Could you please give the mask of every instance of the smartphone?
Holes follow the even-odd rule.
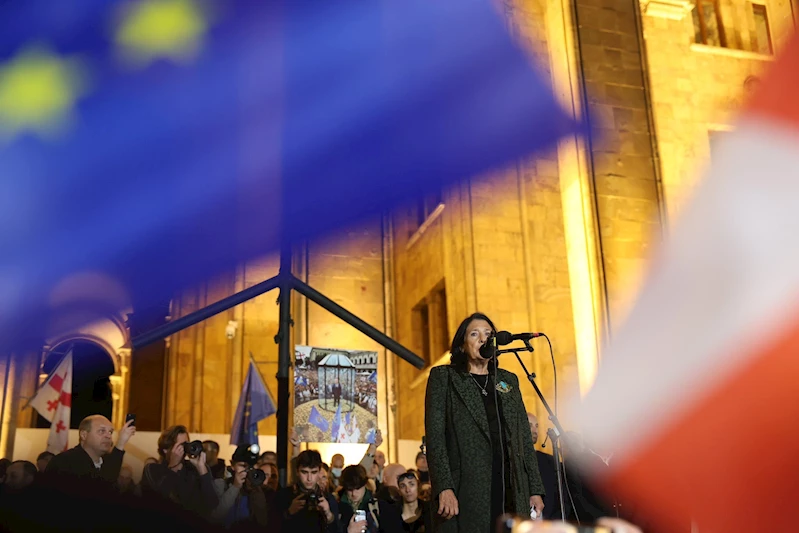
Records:
[[[135,421],[136,415],[131,413],[128,413],[126,416],[125,422],[127,425],[127,422],[132,420],[134,422],[130,425],[135,426]]]
[[[366,511],[364,510],[356,510],[355,513],[355,521],[357,522],[362,521],[366,521]]]

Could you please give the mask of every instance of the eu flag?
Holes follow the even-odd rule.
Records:
[[[258,435],[257,426],[258,422],[276,413],[275,405],[268,391],[254,362],[251,360],[234,418],[234,422],[231,432],[231,444],[236,445],[258,443]]]
[[[0,343],[20,343],[22,334],[39,339],[45,332],[31,330],[76,303],[53,300],[57,288],[103,310],[119,310],[126,305],[108,294],[134,295],[141,309],[277,248],[282,241],[305,239],[392,208],[403,202],[552,145],[559,135],[574,128],[555,103],[548,80],[539,79],[528,56],[514,43],[491,0],[405,0],[398,2],[343,0],[338,2],[221,0],[27,0],[0,2],[0,330]],[[101,273],[120,287],[112,291],[79,273]]]
[[[338,437],[341,427],[342,423],[341,410],[341,404],[339,403],[332,422],[331,436],[333,442],[337,442]]]
[[[323,417],[321,415],[314,405],[311,409],[309,417],[309,423],[313,425],[319,429],[323,433],[327,433],[329,426],[327,420]]]

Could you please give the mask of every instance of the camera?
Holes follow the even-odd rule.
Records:
[[[246,479],[250,485],[255,486],[261,486],[266,479],[266,473],[260,469],[249,466],[247,470]],[[227,469],[231,476],[235,476],[236,473],[233,467],[229,466]]]
[[[316,511],[319,501],[322,496],[319,491],[313,491],[308,493],[306,501],[306,507],[308,510],[312,510]]]
[[[203,451],[203,446],[201,441],[197,440],[190,442],[183,442],[184,452],[186,456],[192,458],[199,457]]]
[[[266,480],[266,476],[265,472],[258,468],[251,468],[247,473],[247,479],[251,485],[256,486],[261,486],[264,482]]]

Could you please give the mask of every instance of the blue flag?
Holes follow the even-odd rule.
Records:
[[[254,362],[251,360],[234,418],[234,422],[231,432],[231,444],[236,445],[258,443],[258,435],[257,426],[258,422],[276,413],[275,405],[268,391]]]
[[[367,380],[373,383],[377,383],[377,374],[376,370],[372,372]]]
[[[332,423],[331,435],[333,442],[335,442],[341,427],[342,420],[341,417],[341,404],[339,403],[335,414]]]
[[[108,298],[108,294],[134,294],[141,309],[279,247],[281,242],[310,238],[383,211],[467,176],[474,176],[554,143],[558,136],[575,128],[556,105],[549,80],[540,79],[489,0],[278,2],[243,0],[0,0],[0,200],[0,352],[31,334],[29,324],[46,324],[52,313],[52,289],[69,278],[69,294],[80,294],[83,302],[98,302],[99,312],[122,310],[128,302]],[[84,272],[101,272],[104,284],[91,277],[69,277]]]
[[[348,425],[350,424],[350,412],[347,412],[345,418],[345,424]]]
[[[321,415],[314,405],[310,411],[309,419],[309,423],[313,425],[319,429],[322,433],[326,433],[329,427],[327,420],[323,417]]]

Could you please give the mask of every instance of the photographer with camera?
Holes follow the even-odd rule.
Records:
[[[201,441],[190,441],[188,432],[185,426],[170,426],[162,432],[158,440],[158,450],[160,462],[145,466],[141,482],[142,496],[159,498],[173,502],[180,508],[205,518],[209,518],[219,501],[213,485],[213,480],[206,463],[206,458]]]
[[[219,499],[219,504],[212,514],[212,518],[215,522],[223,524],[227,529],[235,525],[252,525],[265,526],[267,521],[267,500],[262,486],[266,478],[264,471],[255,467],[258,460],[258,445],[239,445],[233,455],[227,471],[232,475],[227,479],[216,479],[213,484]]]
[[[337,502],[333,496],[322,491],[318,485],[318,479],[322,461],[320,454],[314,450],[305,450],[296,457],[296,483],[277,491],[269,511],[268,530],[272,533],[335,533],[339,531]]]

